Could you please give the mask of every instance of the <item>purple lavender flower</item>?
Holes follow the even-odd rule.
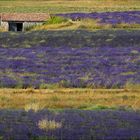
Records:
[[[93,111],[71,110],[65,110],[58,113],[53,112],[46,110],[42,110],[38,112],[34,112],[32,111],[26,112],[21,110],[13,111],[0,110],[0,134],[3,138],[4,139],[12,139],[16,140],[21,139],[27,140],[32,139],[38,139],[42,137],[58,139],[76,140],[85,139],[89,140],[94,139],[108,140],[113,139],[131,139],[135,138],[139,139],[140,137],[140,114],[136,112],[108,110],[102,111]],[[52,120],[58,123],[61,123],[61,127],[54,129],[48,129],[46,130],[42,129],[38,126],[38,122],[42,120]]]
[[[1,39],[0,40],[1,44],[5,44],[9,46],[5,47],[0,46],[0,86],[3,87],[33,87],[38,88],[44,84],[44,88],[46,84],[59,84],[60,86],[71,87],[106,87],[108,88],[113,87],[115,88],[122,87],[128,82],[136,83],[140,83],[140,61],[139,57],[140,51],[139,45],[140,45],[139,37],[140,37],[139,31],[113,31],[115,32],[107,31],[99,31],[95,32],[81,31],[62,31],[56,32],[60,36],[53,36],[55,32],[48,32],[42,31],[44,32],[39,32],[38,40],[36,43],[37,45],[32,44],[34,41],[38,32],[27,33],[22,33],[15,36],[14,39],[10,35]],[[31,44],[27,49],[24,43],[27,38]],[[39,40],[43,40],[47,40],[45,44],[40,44]],[[19,44],[20,47],[14,46],[14,43]],[[20,37],[23,41],[18,42]],[[3,36],[5,33],[2,33]],[[66,34],[65,36],[62,34]]]
[[[110,12],[94,13],[73,13],[61,14],[57,14],[55,15],[60,16],[72,19],[73,20],[78,20],[87,18],[96,19],[100,21],[100,23],[110,24],[114,24],[125,23],[131,24],[135,23],[136,24],[140,24],[140,11],[125,11],[123,12]]]

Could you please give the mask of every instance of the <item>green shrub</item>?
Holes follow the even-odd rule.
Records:
[[[44,25],[47,24],[58,24],[63,23],[68,21],[68,19],[62,17],[56,16],[52,16],[51,18],[44,23]]]

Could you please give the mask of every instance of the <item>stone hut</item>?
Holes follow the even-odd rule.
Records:
[[[50,18],[50,15],[45,13],[1,13],[0,16],[0,24],[2,28],[6,31],[25,31],[26,28],[31,26],[34,25],[39,25],[46,21]]]

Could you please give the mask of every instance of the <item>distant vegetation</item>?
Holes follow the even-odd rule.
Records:
[[[136,10],[140,10],[140,4],[139,0],[69,0],[48,0],[40,0],[42,1],[30,0],[31,1],[26,0],[22,1],[18,0],[1,0],[0,3],[0,12],[25,12],[23,13],[30,12],[42,12],[53,13],[78,12],[85,12],[110,11],[127,11]]]
[[[28,31],[43,30],[80,30],[78,29],[87,30],[99,30],[106,29],[104,30],[111,29],[122,29],[129,30],[127,29],[132,30],[140,30],[140,24],[132,23],[133,24],[125,23],[121,23],[113,25],[111,24],[102,24],[97,21],[99,20],[89,19],[84,19],[73,21],[69,19],[70,20],[65,20],[65,19],[58,17],[53,18],[55,19],[51,19],[45,23],[41,25],[34,25],[29,27],[24,30]],[[58,18],[58,22],[57,20]]]
[[[58,14],[51,14],[51,18],[48,20],[42,25],[29,27],[27,30],[45,30],[54,29],[60,30],[81,29],[86,29],[90,30],[101,29],[140,29],[140,11],[127,11],[123,12],[114,12],[90,13],[76,13]]]

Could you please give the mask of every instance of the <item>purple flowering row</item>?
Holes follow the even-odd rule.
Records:
[[[35,42],[37,32],[19,34],[15,36],[8,35],[1,40],[3,46],[0,47],[0,87],[13,87],[20,86],[24,88],[27,87],[33,87],[38,88],[44,84],[59,84],[66,87],[101,87],[114,88],[123,87],[127,82],[139,84],[140,82],[140,42],[139,38],[140,36],[139,31],[131,32],[127,32],[122,31],[116,32],[100,32],[77,31],[70,33],[67,30],[66,33],[61,31],[57,32],[39,32],[37,42]],[[26,40],[28,47],[24,46]],[[10,45],[6,45],[7,41]],[[42,40],[45,42],[40,41],[38,40]],[[57,36],[52,36],[55,34]]]
[[[52,112],[47,110],[43,110],[38,112],[34,112],[32,111],[26,112],[22,110],[9,111],[4,110],[0,110],[0,135],[4,140],[8,139],[21,140],[26,140],[46,138],[47,139],[51,138],[59,140],[79,140],[83,139],[90,140],[97,139],[104,140],[113,140],[113,139],[117,140],[124,139],[122,140],[135,139],[140,139],[140,113],[136,112],[122,111],[118,110],[118,111],[113,110],[97,111],[93,111],[71,110],[66,110],[59,112]],[[41,129],[38,124],[42,120],[55,121],[56,123],[60,123],[62,125],[58,128],[44,130],[46,129]]]
[[[82,19],[89,18],[93,19],[98,20],[101,22],[99,23],[114,24],[126,23],[131,24],[140,24],[140,11],[125,11],[123,12],[110,12],[94,13],[71,13],[61,14],[57,14],[57,16],[61,16],[67,18],[69,18],[73,20],[78,20]]]

